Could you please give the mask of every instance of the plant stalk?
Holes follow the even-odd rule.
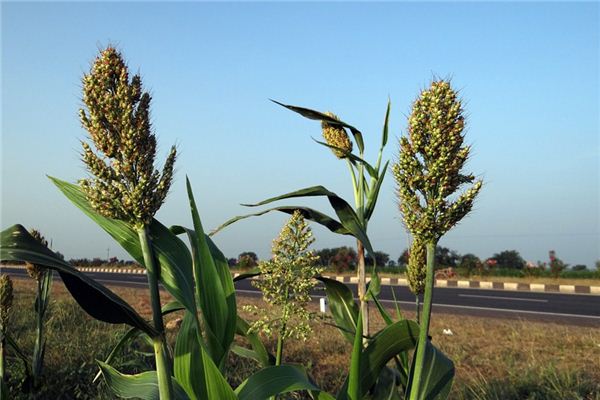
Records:
[[[283,336],[281,333],[278,337],[276,355],[276,361],[275,365],[277,366],[281,365],[282,361],[283,353],[284,341]]]
[[[417,324],[420,324],[420,298],[418,294],[416,295],[415,296],[416,314],[416,320]]]
[[[425,287],[422,313],[417,351],[415,356],[414,371],[410,396],[410,400],[419,400],[422,375],[425,363],[425,350],[428,339],[428,334],[430,322],[433,290],[434,282],[435,256],[435,252],[436,244],[434,240],[426,244],[427,256],[426,282]]]
[[[158,334],[153,340],[154,349],[159,389],[159,395],[161,400],[170,400],[173,396],[173,392],[171,376],[171,369],[167,360],[166,342],[164,335],[164,327],[161,308],[160,294],[158,283],[160,269],[153,250],[151,240],[147,225],[138,229],[138,234],[144,258],[147,273],[153,317],[153,321],[154,327]]]
[[[5,369],[5,342],[4,333],[0,333],[2,337],[0,341],[0,382],[4,381]]]
[[[358,297],[359,297],[361,313],[363,325],[363,336],[367,337],[369,333],[369,315],[368,304],[366,300],[366,284],[365,261],[365,254],[363,243],[359,240],[357,240],[357,251],[358,263],[357,267],[358,285]]]
[[[41,376],[42,362],[41,358],[43,353],[43,328],[44,310],[45,306],[43,296],[43,288],[45,277],[44,275],[37,283],[36,309],[37,309],[36,317],[37,322],[36,337],[34,346],[32,370],[33,378],[33,386],[37,387],[40,376]]]

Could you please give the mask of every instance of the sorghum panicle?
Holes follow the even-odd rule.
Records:
[[[454,226],[471,210],[474,200],[482,185],[482,181],[475,181],[473,174],[463,174],[461,170],[468,158],[470,147],[463,144],[465,123],[461,101],[447,80],[433,81],[430,88],[423,90],[414,103],[408,123],[408,137],[400,138],[400,154],[398,162],[394,164],[392,170],[397,184],[400,209],[404,217],[404,223],[414,237],[419,237],[426,241],[436,240]],[[474,182],[473,185],[455,199],[448,199],[464,184]]]
[[[150,94],[142,90],[142,83],[139,74],[130,79],[128,69],[120,53],[114,47],[108,47],[97,57],[89,73],[83,77],[83,101],[86,107],[79,112],[82,125],[88,132],[97,152],[93,151],[88,143],[82,142],[83,151],[82,158],[93,178],[80,180],[80,185],[91,204],[98,212],[107,217],[123,220],[137,226],[148,225],[164,201],[171,184],[176,153],[176,148],[172,147],[164,165],[162,174],[154,168],[156,149],[156,139],[150,121]]]
[[[259,264],[261,279],[252,283],[262,291],[265,302],[271,306],[276,307],[278,316],[274,318],[272,312],[254,307],[246,307],[247,310],[257,313],[261,317],[250,327],[254,331],[261,331],[268,335],[276,332],[283,335],[282,340],[291,337],[305,340],[312,331],[308,323],[312,314],[307,309],[307,304],[311,301],[310,290],[317,284],[313,277],[320,273],[321,269],[316,266],[319,257],[307,249],[314,241],[311,230],[305,219],[299,211],[295,211],[290,219],[283,228],[279,236],[273,242],[273,256],[271,260]]]
[[[26,265],[26,270],[29,276],[37,281],[41,280],[47,268],[41,265],[34,264],[27,262]],[[30,231],[31,236],[40,243],[43,247],[48,247],[48,243],[46,239],[42,236],[40,232],[34,229]]]
[[[328,145],[336,147],[336,149],[331,149],[335,156],[340,159],[347,158],[352,151],[353,145],[345,128],[339,125],[332,124],[322,120],[322,134],[325,140]],[[330,112],[324,113],[333,119],[338,120],[340,119],[334,114]]]

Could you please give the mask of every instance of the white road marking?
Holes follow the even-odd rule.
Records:
[[[535,302],[548,303],[548,300],[544,299],[531,299],[527,298],[509,297],[494,296],[480,295],[462,294],[458,294],[459,297],[485,298],[491,299],[510,300]]]

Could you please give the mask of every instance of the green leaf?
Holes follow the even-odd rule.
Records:
[[[238,316],[237,321],[236,333],[246,338],[253,350],[239,348],[235,348],[234,352],[239,355],[252,358],[259,362],[262,367],[266,367],[272,365],[275,359],[268,351],[256,332],[249,332],[250,325],[245,320]]]
[[[367,203],[365,211],[365,219],[369,220],[373,214],[378,197],[382,184],[384,180],[389,162],[389,159],[385,164],[379,176],[375,181],[373,188],[369,192],[367,198]]]
[[[196,309],[192,271],[192,261],[186,245],[157,220],[153,220],[149,227],[152,245],[161,267],[160,274],[160,280],[166,290],[184,305],[191,312],[195,313]],[[49,177],[67,198],[110,235],[140,264],[145,265],[138,234],[133,227],[123,221],[107,218],[97,213],[92,207],[78,186],[55,178]]]
[[[306,108],[289,105],[287,105],[271,99],[271,101],[275,103],[299,114],[309,119],[316,120],[324,121],[332,125],[338,125],[349,129],[353,135],[360,153],[363,153],[364,149],[364,143],[363,139],[362,134],[358,129],[342,121],[333,118],[323,113]]]
[[[110,364],[119,351],[129,342],[133,340],[137,337],[143,332],[137,328],[133,327],[127,331],[121,338],[111,351],[103,363]],[[174,312],[185,310],[185,308],[177,301],[175,300],[168,303],[162,307],[162,314],[164,318],[164,316]],[[96,382],[101,375],[101,371],[100,369],[96,376],[94,377],[93,382]],[[149,345],[152,345],[151,341]]]
[[[189,179],[186,178],[186,183],[194,227],[194,231],[186,229],[192,246],[194,275],[196,283],[196,291],[205,324],[207,343],[209,353],[217,365],[222,367],[234,337],[237,317],[237,312],[234,286],[227,260],[210,238],[205,235],[196,205]]]
[[[197,327],[194,315],[186,312],[179,330],[174,351],[173,370],[175,377],[185,390],[191,399],[201,399],[206,393],[206,389],[201,386],[202,382],[196,378],[203,370],[202,360],[200,356],[200,344],[198,340],[198,334]]]
[[[363,328],[362,314],[359,310],[357,327],[356,329],[351,357],[349,373],[348,372],[347,388],[346,392],[349,400],[359,400],[362,398],[361,381],[360,376],[361,370],[360,370],[363,348],[363,338],[362,334]]]
[[[42,265],[59,272],[61,278],[66,287],[77,302],[88,314],[97,319],[108,323],[119,324],[123,323],[140,329],[151,336],[155,336],[156,332],[133,308],[117,295],[85,274],[77,270],[31,236],[22,225],[15,225],[1,232],[0,245],[0,260],[21,261]]]
[[[426,343],[424,369],[422,372],[422,380],[420,384],[419,400],[443,400],[447,398],[452,386],[455,370],[453,362],[447,357],[428,340]],[[413,364],[406,393],[410,393],[412,382],[414,367],[414,359]]]
[[[394,357],[413,348],[418,340],[419,327],[414,321],[402,320],[384,328],[380,331],[368,342],[367,346],[363,351],[360,358],[360,373],[359,371],[361,393],[363,397],[376,382],[383,367]],[[338,396],[338,400],[347,399],[343,394],[350,385],[350,375],[341,392],[343,396]]]
[[[261,275],[261,273],[259,272],[249,272],[247,273],[243,273],[233,278],[234,283],[242,280],[249,279]]]
[[[353,343],[358,320],[359,308],[354,299],[353,292],[344,284],[335,280],[320,276],[316,278],[325,285],[326,294],[329,301],[330,310],[334,319],[342,334],[351,343]]]
[[[194,320],[194,316],[187,311],[178,334],[175,348],[174,367],[175,376],[192,399],[213,399],[234,400],[236,397],[232,389],[198,339],[197,325]]]
[[[337,215],[342,225],[352,236],[361,241],[369,253],[373,255],[373,249],[366,233],[363,227],[363,223],[356,214],[353,208],[343,199],[322,186],[313,186],[267,199],[255,204],[244,204],[245,206],[254,207],[264,205],[272,202],[290,198],[305,197],[326,196]]]
[[[109,365],[97,360],[107,384],[114,394],[122,398],[133,398],[145,400],[160,400],[158,383],[156,371],[149,371],[134,375],[123,374],[118,371]],[[174,395],[174,400],[189,400],[187,394],[175,379],[172,380]]]
[[[391,102],[392,101],[388,100],[386,111],[383,128],[381,149],[383,149],[387,143],[388,139],[388,135],[389,119],[391,107]]]
[[[273,396],[294,391],[306,390],[315,391],[320,390],[308,378],[304,370],[299,367],[290,365],[282,365],[278,366],[272,366],[262,369],[248,378],[235,390],[239,400],[260,400],[267,399]]]
[[[242,219],[255,216],[261,216],[272,211],[279,211],[291,215],[297,210],[304,216],[304,218],[320,224],[324,226],[334,233],[349,235],[353,234],[345,228],[341,223],[322,213],[313,209],[301,206],[281,206],[268,209],[260,212],[241,216],[237,216],[229,220],[211,232],[211,236],[217,233],[224,228]]]
[[[375,168],[365,160],[351,153],[350,153],[345,156],[354,162],[363,164],[366,167],[367,171],[371,177],[377,177],[378,174]],[[339,151],[343,153],[345,150],[339,147],[331,145],[313,138],[312,138],[315,142],[326,147],[330,149]]]

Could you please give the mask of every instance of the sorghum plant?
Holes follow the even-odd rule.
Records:
[[[12,282],[9,276],[5,274],[1,274],[0,277],[0,392],[3,398],[8,395],[8,393],[4,379],[5,371],[5,359],[6,337],[13,300],[13,287]]]
[[[26,263],[26,269],[30,277],[35,280],[37,289],[35,302],[36,324],[36,336],[33,353],[32,368],[33,384],[34,388],[38,386],[42,373],[46,342],[44,335],[44,327],[46,320],[46,315],[48,310],[53,276],[53,271],[39,264]],[[30,235],[44,247],[48,246],[46,239],[36,230],[31,230]]]
[[[278,237],[274,240],[272,250],[273,256],[271,260],[259,263],[259,269],[262,279],[253,281],[253,285],[261,290],[264,300],[270,307],[266,309],[253,306],[245,307],[250,311],[260,315],[259,319],[251,326],[250,331],[261,331],[268,335],[276,333],[277,339],[276,366],[283,362],[283,351],[285,339],[292,338],[306,340],[311,332],[309,321],[312,314],[308,311],[307,306],[311,299],[310,290],[316,286],[316,282],[313,278],[322,271],[316,265],[318,258],[308,247],[314,242],[312,232],[305,219],[300,212],[296,211],[282,229]]]
[[[107,47],[96,59],[89,74],[83,77],[83,99],[86,109],[80,109],[80,121],[88,132],[97,152],[93,151],[88,143],[82,141],[84,162],[92,177],[80,180],[80,186],[94,209],[105,217],[126,222],[136,229],[143,252],[150,292],[154,327],[158,334],[153,340],[161,398],[167,399],[172,396],[172,386],[168,364],[158,282],[160,271],[152,246],[148,227],[157,211],[163,203],[171,184],[176,151],[173,146],[161,173],[155,169],[156,141],[150,122],[150,94],[143,91],[140,75],[136,75],[130,78],[128,69],[120,53],[114,47]]]
[[[443,235],[454,226],[471,210],[474,200],[481,188],[482,182],[476,181],[472,174],[465,174],[462,170],[470,152],[470,146],[464,144],[464,132],[465,122],[461,100],[448,81],[441,80],[432,82],[431,86],[423,91],[414,103],[408,121],[408,136],[403,136],[400,140],[400,153],[398,162],[392,166],[398,189],[399,204],[405,226],[416,241],[422,241],[425,245],[427,262],[423,309],[420,333],[410,393],[410,399],[418,399],[425,389],[423,373],[428,342],[433,287],[434,283],[435,252],[436,244]],[[460,194],[455,195],[462,186],[470,183],[474,184]]]
[[[374,211],[380,189],[384,179],[388,161],[381,167],[383,151],[388,139],[388,123],[391,103],[388,103],[384,121],[381,143],[377,160],[374,166],[364,160],[364,142],[362,133],[356,128],[342,121],[332,112],[323,113],[309,109],[274,102],[309,119],[321,121],[322,135],[326,142],[317,141],[317,143],[329,148],[337,158],[346,161],[352,180],[355,208],[351,207],[349,203],[324,187],[316,186],[302,189],[247,206],[258,206],[285,199],[300,197],[326,196],[339,219],[338,221],[314,209],[298,206],[284,206],[276,207],[254,214],[232,218],[215,230],[213,234],[228,225],[246,217],[261,215],[274,210],[291,214],[297,209],[308,219],[318,223],[335,233],[353,236],[357,241],[358,263],[357,267],[358,291],[361,308],[363,334],[367,337],[369,332],[368,303],[369,294],[376,294],[378,278],[374,267],[372,278],[371,290],[367,291],[365,268],[365,250],[373,254],[373,249],[367,235],[368,223]],[[354,146],[348,132],[352,134],[358,150],[358,156],[353,153]]]

